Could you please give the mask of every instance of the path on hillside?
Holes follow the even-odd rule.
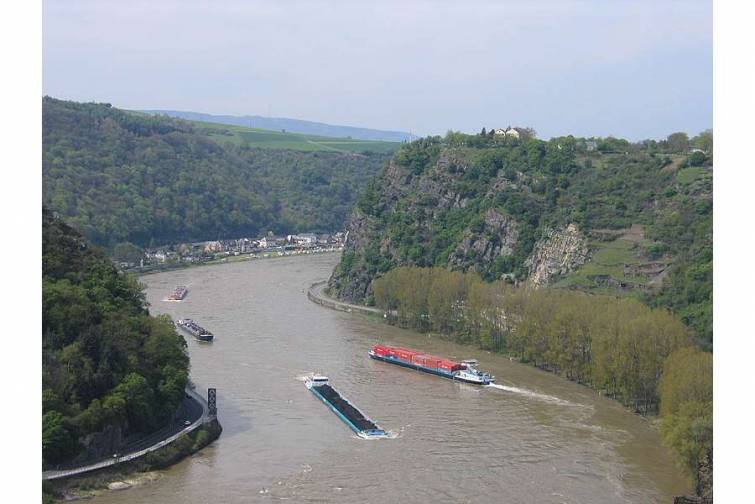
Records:
[[[182,414],[170,425],[121,449],[118,457],[103,458],[98,461],[81,466],[44,471],[42,475],[42,480],[49,480],[65,478],[97,470],[133,460],[156,450],[171,443],[180,437],[193,431],[209,420],[209,412],[206,400],[194,390],[187,387],[181,410]],[[188,421],[189,425],[184,424]]]
[[[323,306],[333,309],[350,313],[355,312],[367,314],[375,314],[383,317],[386,313],[381,309],[352,304],[336,300],[326,295],[323,290],[327,287],[327,281],[323,280],[312,284],[308,290],[307,296],[312,301]]]

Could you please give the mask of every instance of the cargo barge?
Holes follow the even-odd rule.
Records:
[[[366,439],[375,438],[383,438],[387,437],[387,433],[352,405],[334,389],[329,385],[327,377],[320,375],[315,375],[305,380],[306,387],[316,396],[321,400],[359,436]]]
[[[421,351],[400,347],[381,345],[374,345],[368,354],[371,358],[447,378],[458,381],[481,385],[488,385],[494,382],[494,377],[487,373],[476,370],[478,361],[471,359],[458,362],[427,354]]]
[[[178,301],[183,300],[188,292],[188,288],[185,286],[177,286],[170,294],[167,299],[170,301]]]
[[[208,342],[213,341],[214,335],[209,331],[203,328],[191,319],[179,319],[176,324],[179,327],[199,341]]]

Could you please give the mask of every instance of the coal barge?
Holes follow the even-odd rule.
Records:
[[[188,292],[188,288],[185,286],[177,286],[171,293],[168,297],[168,301],[178,301],[183,300]]]
[[[440,357],[427,354],[421,351],[406,348],[381,345],[374,345],[368,355],[373,359],[394,364],[458,381],[481,385],[488,385],[494,382],[494,377],[487,373],[476,370],[477,361],[472,359],[459,362],[453,361]]]
[[[305,380],[306,387],[316,396],[320,399],[360,437],[367,439],[374,438],[382,438],[387,437],[387,433],[361,412],[353,406],[334,389],[329,385],[327,377],[320,375],[315,375]]]
[[[179,327],[199,341],[205,342],[209,342],[213,341],[214,337],[213,333],[203,328],[191,319],[179,319],[176,324]]]

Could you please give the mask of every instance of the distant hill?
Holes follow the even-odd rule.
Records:
[[[358,192],[389,158],[388,154],[376,152],[356,152],[333,148],[306,152],[286,148],[256,148],[252,143],[239,140],[233,131],[224,136],[221,125],[202,126],[195,123],[163,116],[153,116],[121,110],[105,104],[71,102],[45,97],[43,101],[43,202],[95,244],[110,248],[124,241],[143,246],[253,235],[270,231],[281,233],[304,231],[331,232],[342,228]],[[353,141],[357,143],[384,144],[380,142]],[[216,141],[227,136],[230,141]]]
[[[195,131],[219,142],[254,148],[269,149],[287,149],[308,152],[320,151],[325,152],[350,153],[393,153],[403,144],[396,142],[358,140],[346,138],[337,138],[278,131],[191,120],[184,120],[195,126]]]
[[[321,123],[303,120],[284,118],[277,118],[247,115],[243,116],[217,115],[186,111],[158,110],[142,110],[151,114],[161,114],[188,120],[247,127],[256,129],[280,131],[339,138],[376,141],[399,142],[411,140],[412,136],[408,132],[394,131],[389,131]]]

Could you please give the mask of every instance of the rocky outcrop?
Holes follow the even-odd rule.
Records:
[[[124,444],[125,436],[124,430],[121,426],[113,425],[108,425],[101,431],[89,434],[79,440],[84,448],[79,455],[72,462],[77,463],[88,460],[94,460],[108,456],[115,452]]]
[[[370,299],[372,282],[379,275],[397,266],[445,266],[451,269],[479,272],[486,279],[504,276],[522,282],[526,268],[530,280],[536,285],[546,284],[552,277],[568,273],[587,260],[587,240],[574,225],[547,231],[528,256],[526,248],[533,242],[520,243],[525,235],[531,236],[534,217],[543,204],[543,196],[532,192],[523,173],[491,166],[463,151],[446,149],[439,152],[436,160],[428,159],[422,170],[405,161],[392,160],[365,191],[347,223],[348,237],[341,261],[327,283],[332,297],[354,304],[361,304]]]
[[[485,213],[482,230],[475,232],[467,228],[461,241],[449,258],[448,267],[458,269],[475,269],[477,264],[492,264],[498,257],[511,255],[518,240],[519,232],[517,222],[512,218],[491,208]]]
[[[341,260],[328,281],[328,288],[337,298],[354,303],[361,303],[367,297],[369,288],[372,281],[372,277],[364,266],[364,254],[374,227],[373,219],[356,209],[352,214],[347,225],[347,238]]]
[[[589,250],[586,239],[575,224],[570,224],[562,229],[549,229],[544,232],[543,236],[535,245],[532,253],[525,263],[529,271],[528,281],[535,286],[547,285],[551,279],[568,274],[587,261],[589,256]]]

